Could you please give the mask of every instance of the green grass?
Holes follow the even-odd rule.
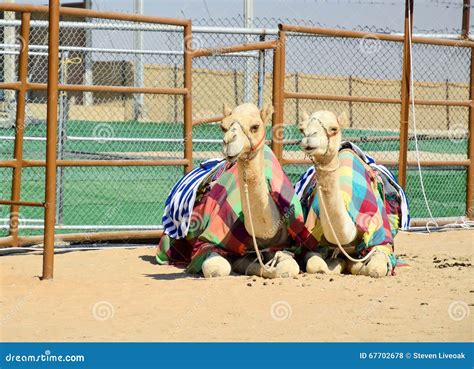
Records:
[[[78,225],[160,225],[165,200],[171,187],[182,175],[182,168],[172,167],[78,167],[64,168],[65,183],[63,223]],[[427,195],[434,216],[457,216],[464,213],[466,177],[466,170],[451,168],[436,169],[426,168],[423,173]],[[120,122],[107,123],[70,121],[67,126],[68,135],[93,137],[97,130],[98,125],[102,124],[103,134],[115,137],[166,138],[182,138],[182,125],[175,123],[154,123]],[[103,154],[135,152],[166,152],[179,157],[183,153],[183,143],[119,142],[110,142],[102,143],[70,141],[65,146],[65,158],[76,159],[80,156],[76,153]],[[44,168],[25,168],[22,175],[22,201],[44,201]],[[412,217],[424,217],[428,216],[422,195],[417,171],[411,169],[408,174],[407,187]],[[423,151],[464,154],[467,148],[467,142],[453,143],[448,140],[421,141],[420,146]],[[25,159],[44,159],[45,143],[40,141],[25,141],[24,154]],[[220,140],[221,134],[217,125],[203,125],[193,128],[193,139],[211,138]],[[398,151],[398,142],[362,142],[359,146],[368,151]],[[11,169],[0,167],[0,198],[6,199],[10,198]],[[391,131],[367,131],[348,129],[345,133],[345,137],[359,137],[381,135],[394,135]],[[11,159],[13,150],[13,141],[0,140],[0,159]],[[40,208],[22,207],[21,218],[43,219],[43,212]],[[307,167],[300,165],[289,165],[284,169],[294,183]],[[220,143],[212,144],[195,143],[193,148],[195,152],[210,151],[220,152]],[[44,126],[27,126],[25,136],[45,137]],[[301,136],[294,127],[287,127],[285,131],[285,138],[297,139]],[[0,129],[0,136],[14,136],[13,129]],[[0,206],[0,218],[6,218],[9,210],[7,206]],[[284,145],[287,151],[299,150],[298,145]],[[34,234],[33,230],[23,234]],[[268,138],[270,138],[270,128],[268,128]]]

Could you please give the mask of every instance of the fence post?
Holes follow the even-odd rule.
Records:
[[[465,39],[468,39],[469,34],[470,16],[470,0],[464,0],[463,3],[463,11],[462,22],[461,33],[461,37]]]
[[[43,265],[42,279],[53,279],[54,257],[55,218],[56,196],[56,181],[57,159],[56,155],[57,131],[58,116],[57,118],[58,90],[59,44],[59,0],[49,0],[49,28],[48,43],[49,47],[48,54],[48,69],[47,100],[46,169],[45,200],[44,242]]]
[[[352,128],[353,126],[353,102],[351,101],[349,101],[349,127]],[[352,75],[349,75],[348,84],[348,95],[351,96],[353,95],[353,89],[352,85],[353,79]]]
[[[411,52],[409,42],[409,36],[410,36],[413,23],[413,0],[406,0],[405,5],[405,18],[404,35],[403,58],[403,65],[401,85],[401,101],[400,124],[400,143],[398,175],[398,183],[404,188],[406,187],[407,175],[408,140],[410,96],[410,64]],[[408,21],[410,16],[411,22]]]
[[[471,54],[470,77],[470,96],[471,104],[469,108],[469,116],[468,139],[468,158],[470,161],[469,165],[467,169],[467,177],[466,200],[466,214],[469,219],[474,219],[473,199],[474,195],[474,144],[473,140],[474,132],[474,109],[473,105],[474,99],[474,49],[471,47]]]
[[[280,30],[278,33],[278,40],[276,48],[274,49],[273,76],[273,104],[274,110],[272,122],[272,140],[271,147],[280,164],[282,162],[283,132],[281,125],[283,124],[283,117],[284,111],[283,107],[284,101],[284,89],[285,69],[283,57],[284,53],[285,36],[285,32]]]
[[[17,165],[13,168],[12,177],[11,200],[15,202],[20,201],[23,152],[23,148],[25,123],[26,95],[27,91],[29,39],[30,31],[30,13],[21,13],[21,28],[20,33],[21,39],[20,41],[21,45],[19,58],[18,75],[18,79],[21,85],[17,95],[16,117],[15,128],[14,158]],[[12,238],[12,246],[18,246],[18,238],[20,218],[19,210],[20,206],[14,203],[10,208],[10,216],[9,233]]]
[[[184,87],[187,91],[186,95],[183,96],[184,102],[184,120],[183,124],[184,144],[184,159],[188,160],[188,163],[186,164],[184,169],[186,173],[191,171],[193,166],[193,155],[192,132],[192,58],[192,23],[190,20],[184,27]]]

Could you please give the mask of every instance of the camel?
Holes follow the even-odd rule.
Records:
[[[340,168],[340,159],[343,152],[339,150],[342,140],[342,128],[347,126],[348,120],[345,113],[338,116],[329,111],[318,111],[309,116],[306,112],[302,112],[302,119],[299,128],[303,135],[301,146],[305,154],[310,157],[314,164],[317,184],[313,196],[317,198],[319,209],[318,219],[324,239],[335,249],[334,245],[340,244],[347,255],[352,259],[337,257],[327,257],[318,252],[307,252],[306,257],[306,269],[308,273],[340,273],[347,271],[355,275],[364,275],[374,277],[380,277],[388,275],[390,270],[390,259],[387,255],[393,251],[392,245],[376,245],[363,262],[357,261],[356,245],[360,242],[362,236],[355,223],[348,212],[342,190],[340,177],[343,169]]]
[[[156,261],[161,264],[185,262],[187,272],[195,274],[202,273],[207,278],[228,276],[232,271],[239,274],[258,275],[266,278],[293,277],[301,271],[293,255],[301,256],[303,248],[315,251],[317,243],[306,228],[301,204],[290,181],[270,148],[265,145],[265,124],[272,116],[273,106],[265,106],[261,111],[253,104],[247,103],[238,106],[232,110],[224,106],[224,117],[221,124],[223,135],[223,160],[215,159],[202,163],[178,181],[172,189],[166,202],[163,218],[164,234],[158,246]]]
[[[287,229],[281,220],[282,215],[269,192],[267,181],[264,175],[264,161],[263,148],[265,144],[265,124],[270,118],[273,112],[273,106],[267,105],[260,111],[253,103],[245,103],[232,110],[224,105],[221,128],[223,132],[223,153],[227,161],[237,164],[241,203],[244,216],[245,229],[254,239],[258,239],[258,248],[266,248],[284,242],[288,239]],[[299,271],[298,263],[288,254],[278,252],[272,256],[275,269],[271,272],[262,267],[257,261],[244,257],[237,259],[232,266],[224,257],[212,252],[202,265],[202,270],[205,277],[228,276],[232,269],[238,273],[252,275],[262,275],[266,277],[289,277],[297,275]]]

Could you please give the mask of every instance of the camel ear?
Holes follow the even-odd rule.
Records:
[[[309,119],[309,115],[306,110],[302,109],[301,112],[301,121],[307,121]]]
[[[264,124],[268,121],[270,120],[274,110],[272,105],[270,104],[266,104],[262,109],[260,112],[260,116]]]
[[[223,113],[224,117],[227,117],[231,115],[232,113],[232,109],[228,107],[228,105],[224,103],[223,106]]]
[[[340,128],[344,128],[348,127],[349,122],[348,119],[346,112],[342,112],[337,118],[337,121],[340,127]]]

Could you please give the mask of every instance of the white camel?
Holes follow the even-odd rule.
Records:
[[[327,111],[318,111],[309,116],[303,111],[302,121],[299,127],[304,136],[301,143],[304,153],[310,157],[315,165],[318,190],[316,194],[320,205],[318,221],[320,221],[324,237],[331,245],[341,244],[348,254],[354,255],[356,243],[360,236],[354,222],[349,215],[340,189],[339,150],[342,135],[341,131],[347,124],[347,117],[344,113],[337,117],[334,113]],[[323,258],[320,253],[310,252],[306,255],[308,273],[339,273],[346,270],[353,274],[367,275],[374,277],[381,277],[387,275],[388,270],[387,255],[376,248],[366,262],[356,262],[341,258]]]
[[[232,110],[224,106],[224,117],[221,126],[223,133],[223,153],[227,161],[236,162],[240,189],[240,194],[245,227],[246,231],[257,240],[259,248],[266,248],[283,242],[288,239],[288,233],[285,224],[281,221],[282,215],[276,205],[269,191],[268,184],[264,174],[264,159],[263,148],[265,144],[265,124],[270,118],[273,112],[273,107],[269,104],[260,111],[254,104],[245,103]],[[255,260],[255,256],[240,258],[231,266],[228,260],[216,253],[212,253],[203,263],[202,270],[205,277],[213,277],[229,275],[232,269],[236,272],[251,275],[261,275],[265,277],[290,277],[299,274],[299,264],[288,254],[277,251],[277,255],[271,255],[274,259],[274,269],[270,272]]]

